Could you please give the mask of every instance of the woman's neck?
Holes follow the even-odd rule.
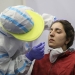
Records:
[[[62,47],[63,51],[66,51],[67,50],[67,46],[65,45]]]

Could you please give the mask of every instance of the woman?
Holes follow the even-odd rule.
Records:
[[[49,47],[53,48],[50,50],[50,53],[45,55],[43,59],[37,60],[36,60],[34,65],[33,67],[32,74],[30,75],[75,75],[75,53],[74,49],[70,49],[70,46],[72,46],[74,39],[74,29],[71,24],[72,23],[70,23],[66,20],[58,20],[54,22],[53,22],[50,28],[50,31],[48,39],[48,43]]]

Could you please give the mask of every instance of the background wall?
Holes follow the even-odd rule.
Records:
[[[7,8],[8,6],[14,6],[15,5],[23,4],[23,0],[0,0],[0,12],[3,11],[5,8]],[[24,0],[25,1],[25,0]],[[25,3],[25,2],[24,3]]]
[[[71,22],[74,28],[75,28],[75,0],[26,0],[26,5],[31,7],[36,11],[41,14],[44,13],[46,13],[51,14],[55,16],[59,19],[66,19]],[[74,47],[75,49],[75,42],[72,47]]]

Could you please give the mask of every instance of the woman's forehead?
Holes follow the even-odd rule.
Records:
[[[62,24],[59,22],[57,22],[53,24],[52,25],[50,28],[55,28],[64,29]]]

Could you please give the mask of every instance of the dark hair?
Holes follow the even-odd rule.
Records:
[[[58,22],[61,23],[66,33],[66,39],[70,38],[70,41],[67,45],[67,49],[68,47],[69,49],[70,45],[71,47],[74,41],[74,29],[70,22],[66,20],[58,20],[54,21],[51,25],[51,27],[54,23]]]

